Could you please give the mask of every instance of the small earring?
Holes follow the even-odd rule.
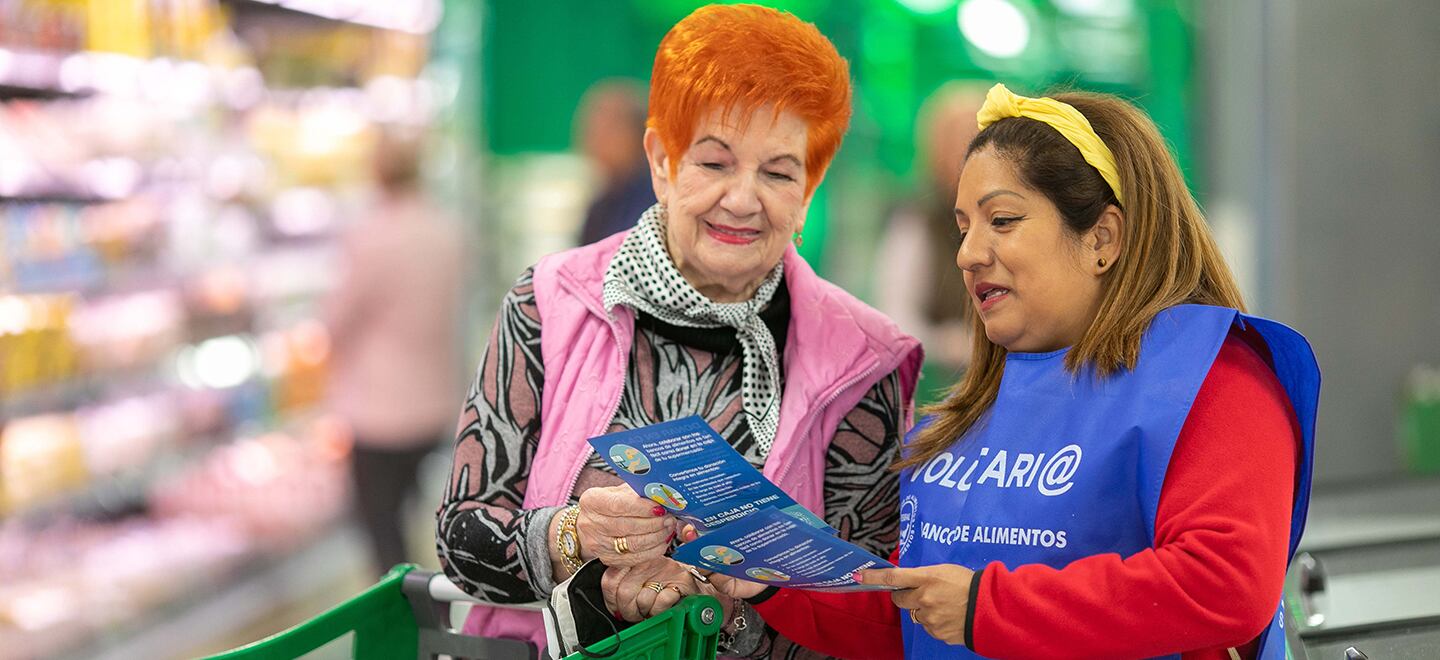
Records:
[[[1097,263],[1099,267],[1104,268],[1106,265],[1106,261],[1103,257],[1098,259]]]
[[[796,232],[792,234],[792,240],[796,247],[798,248],[803,246],[803,236],[800,232]]]

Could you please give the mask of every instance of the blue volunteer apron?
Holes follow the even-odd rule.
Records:
[[[1314,423],[1321,375],[1307,340],[1284,325],[1218,307],[1182,304],[1159,313],[1144,336],[1136,368],[1099,381],[1086,371],[1075,377],[1063,367],[1065,350],[1042,354],[1009,354],[998,395],[990,411],[957,444],[901,477],[900,566],[910,567],[950,563],[978,570],[994,560],[1012,568],[1033,562],[1059,568],[1087,556],[1114,552],[1126,557],[1153,546],[1156,510],[1174,445],[1196,395],[1232,326],[1253,327],[1268,344],[1277,376],[1293,405],[1303,438],[1290,536],[1291,557],[1303,531],[1310,491]],[[948,646],[902,615],[905,651],[908,658],[978,657],[963,646]],[[1259,658],[1281,660],[1286,657],[1283,602],[1262,637]]]

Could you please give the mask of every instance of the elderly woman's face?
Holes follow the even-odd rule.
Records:
[[[702,117],[687,152],[681,156],[674,177],[669,175],[669,157],[654,130],[646,133],[646,146],[658,199],[668,208],[667,247],[680,273],[699,291],[718,303],[746,300],[781,259],[793,233],[802,230],[808,204],[805,161],[808,128],[802,119],[788,112],[775,115],[772,109],[761,107],[744,122],[735,114],[725,117],[714,111]]]

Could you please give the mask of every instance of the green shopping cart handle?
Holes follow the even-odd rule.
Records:
[[[449,602],[474,600],[443,577],[404,563],[395,567],[376,585],[321,614],[271,637],[212,656],[206,660],[292,660],[352,633],[351,657],[357,660],[392,660],[398,658],[433,658],[437,654],[492,660],[530,660],[543,652],[527,642],[464,636],[448,628]],[[714,660],[723,616],[719,601],[709,596],[689,596],[669,610],[588,647],[587,652],[610,655],[607,660],[649,659],[654,660]],[[577,652],[566,659],[584,660],[584,656]],[[538,610],[537,605],[522,605],[518,609]]]
[[[212,656],[206,660],[287,660],[300,657],[350,633],[354,635],[351,643],[352,657],[358,660],[375,660],[417,657],[419,632],[415,617],[401,587],[406,575],[417,568],[412,564],[402,564],[391,570],[380,582],[354,597],[309,620],[265,639]]]
[[[586,648],[592,657],[605,655],[605,660],[627,660],[635,658],[674,660],[714,660],[717,654],[718,635],[723,623],[722,609],[717,599],[705,595],[690,595],[667,611],[636,624]],[[578,652],[568,656],[563,660],[589,660],[585,654]]]

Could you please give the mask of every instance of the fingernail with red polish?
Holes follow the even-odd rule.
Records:
[[[698,532],[691,530],[687,530],[686,535],[686,541],[692,541],[698,538]]]
[[[669,543],[673,541],[676,535],[676,533],[672,531],[666,540],[666,543]]]
[[[622,615],[618,612],[612,612],[612,615],[614,619],[620,620],[622,619]]]
[[[863,583],[863,579],[861,571],[857,571],[851,574],[851,578],[857,583]]]
[[[657,517],[664,516],[666,513],[666,509],[659,505],[657,505],[652,508],[652,514]]]

